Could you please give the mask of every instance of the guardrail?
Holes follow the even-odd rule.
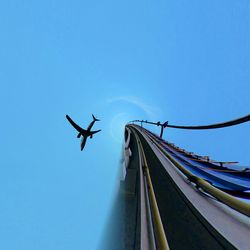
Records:
[[[152,137],[148,135],[146,136],[151,137],[151,138],[153,142],[157,147],[174,165],[176,167],[186,176],[188,180],[194,183],[199,187],[201,188],[209,194],[213,196],[220,201],[229,206],[237,211],[242,213],[248,216],[250,216],[250,204],[248,204],[238,199],[237,199],[230,195],[220,190],[213,186],[208,182],[199,177],[198,177],[194,175],[188,170],[184,167],[178,162],[162,148],[160,144]],[[141,133],[137,128],[136,130],[140,133]]]

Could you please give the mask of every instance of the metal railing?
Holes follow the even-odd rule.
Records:
[[[240,212],[248,216],[250,216],[250,204],[248,204],[226,193],[211,185],[210,183],[203,179],[194,175],[177,161],[161,147],[161,146],[152,136],[148,135],[146,136],[151,137],[151,139],[156,146],[174,165],[176,167],[186,176],[189,181],[197,185],[197,187],[201,188],[206,192],[225,204],[239,212]],[[136,130],[140,133],[141,133],[138,129]]]
[[[247,115],[233,120],[220,123],[213,124],[207,125],[192,126],[174,125],[169,124],[169,122],[168,121],[164,122],[159,122],[161,121],[156,122],[152,122],[145,120],[135,120],[128,122],[131,123],[139,122],[141,125],[142,128],[143,124],[144,123],[159,126],[161,127],[160,137],[162,138],[165,127],[166,128],[187,129],[190,130],[199,130],[214,129],[227,127],[236,125],[250,121],[250,114]]]

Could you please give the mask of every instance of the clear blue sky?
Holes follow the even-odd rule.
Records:
[[[228,120],[250,113],[250,4],[249,0],[214,0],[104,1],[47,1],[9,0],[0,2],[0,107],[1,111],[0,174],[0,250],[68,250],[95,249],[105,224],[115,188],[121,155],[121,141],[124,123],[132,119],[168,120],[171,124],[203,125]],[[180,131],[169,129],[164,137],[189,150],[220,160],[238,160],[245,165],[250,165],[249,150],[249,123],[216,131]],[[76,133],[64,118],[66,113],[82,126],[87,126],[91,120],[91,112],[102,120],[94,128],[103,130],[87,143],[85,151],[81,152]]]

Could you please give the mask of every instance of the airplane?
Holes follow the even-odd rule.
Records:
[[[91,131],[91,129],[96,121],[100,121],[99,119],[95,118],[95,117],[92,113],[93,120],[89,125],[86,131],[85,129],[84,129],[79,126],[67,115],[66,116],[67,119],[74,128],[79,132],[77,136],[77,138],[80,138],[82,135],[81,146],[81,152],[85,146],[87,139],[89,136],[92,140],[93,135],[101,131],[102,130]]]

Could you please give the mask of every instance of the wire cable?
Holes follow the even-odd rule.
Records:
[[[171,128],[184,129],[191,129],[195,130],[208,129],[213,129],[227,127],[236,125],[250,121],[250,113],[249,115],[229,121],[215,124],[208,125],[196,126],[186,126],[172,125],[168,124],[165,126]]]

